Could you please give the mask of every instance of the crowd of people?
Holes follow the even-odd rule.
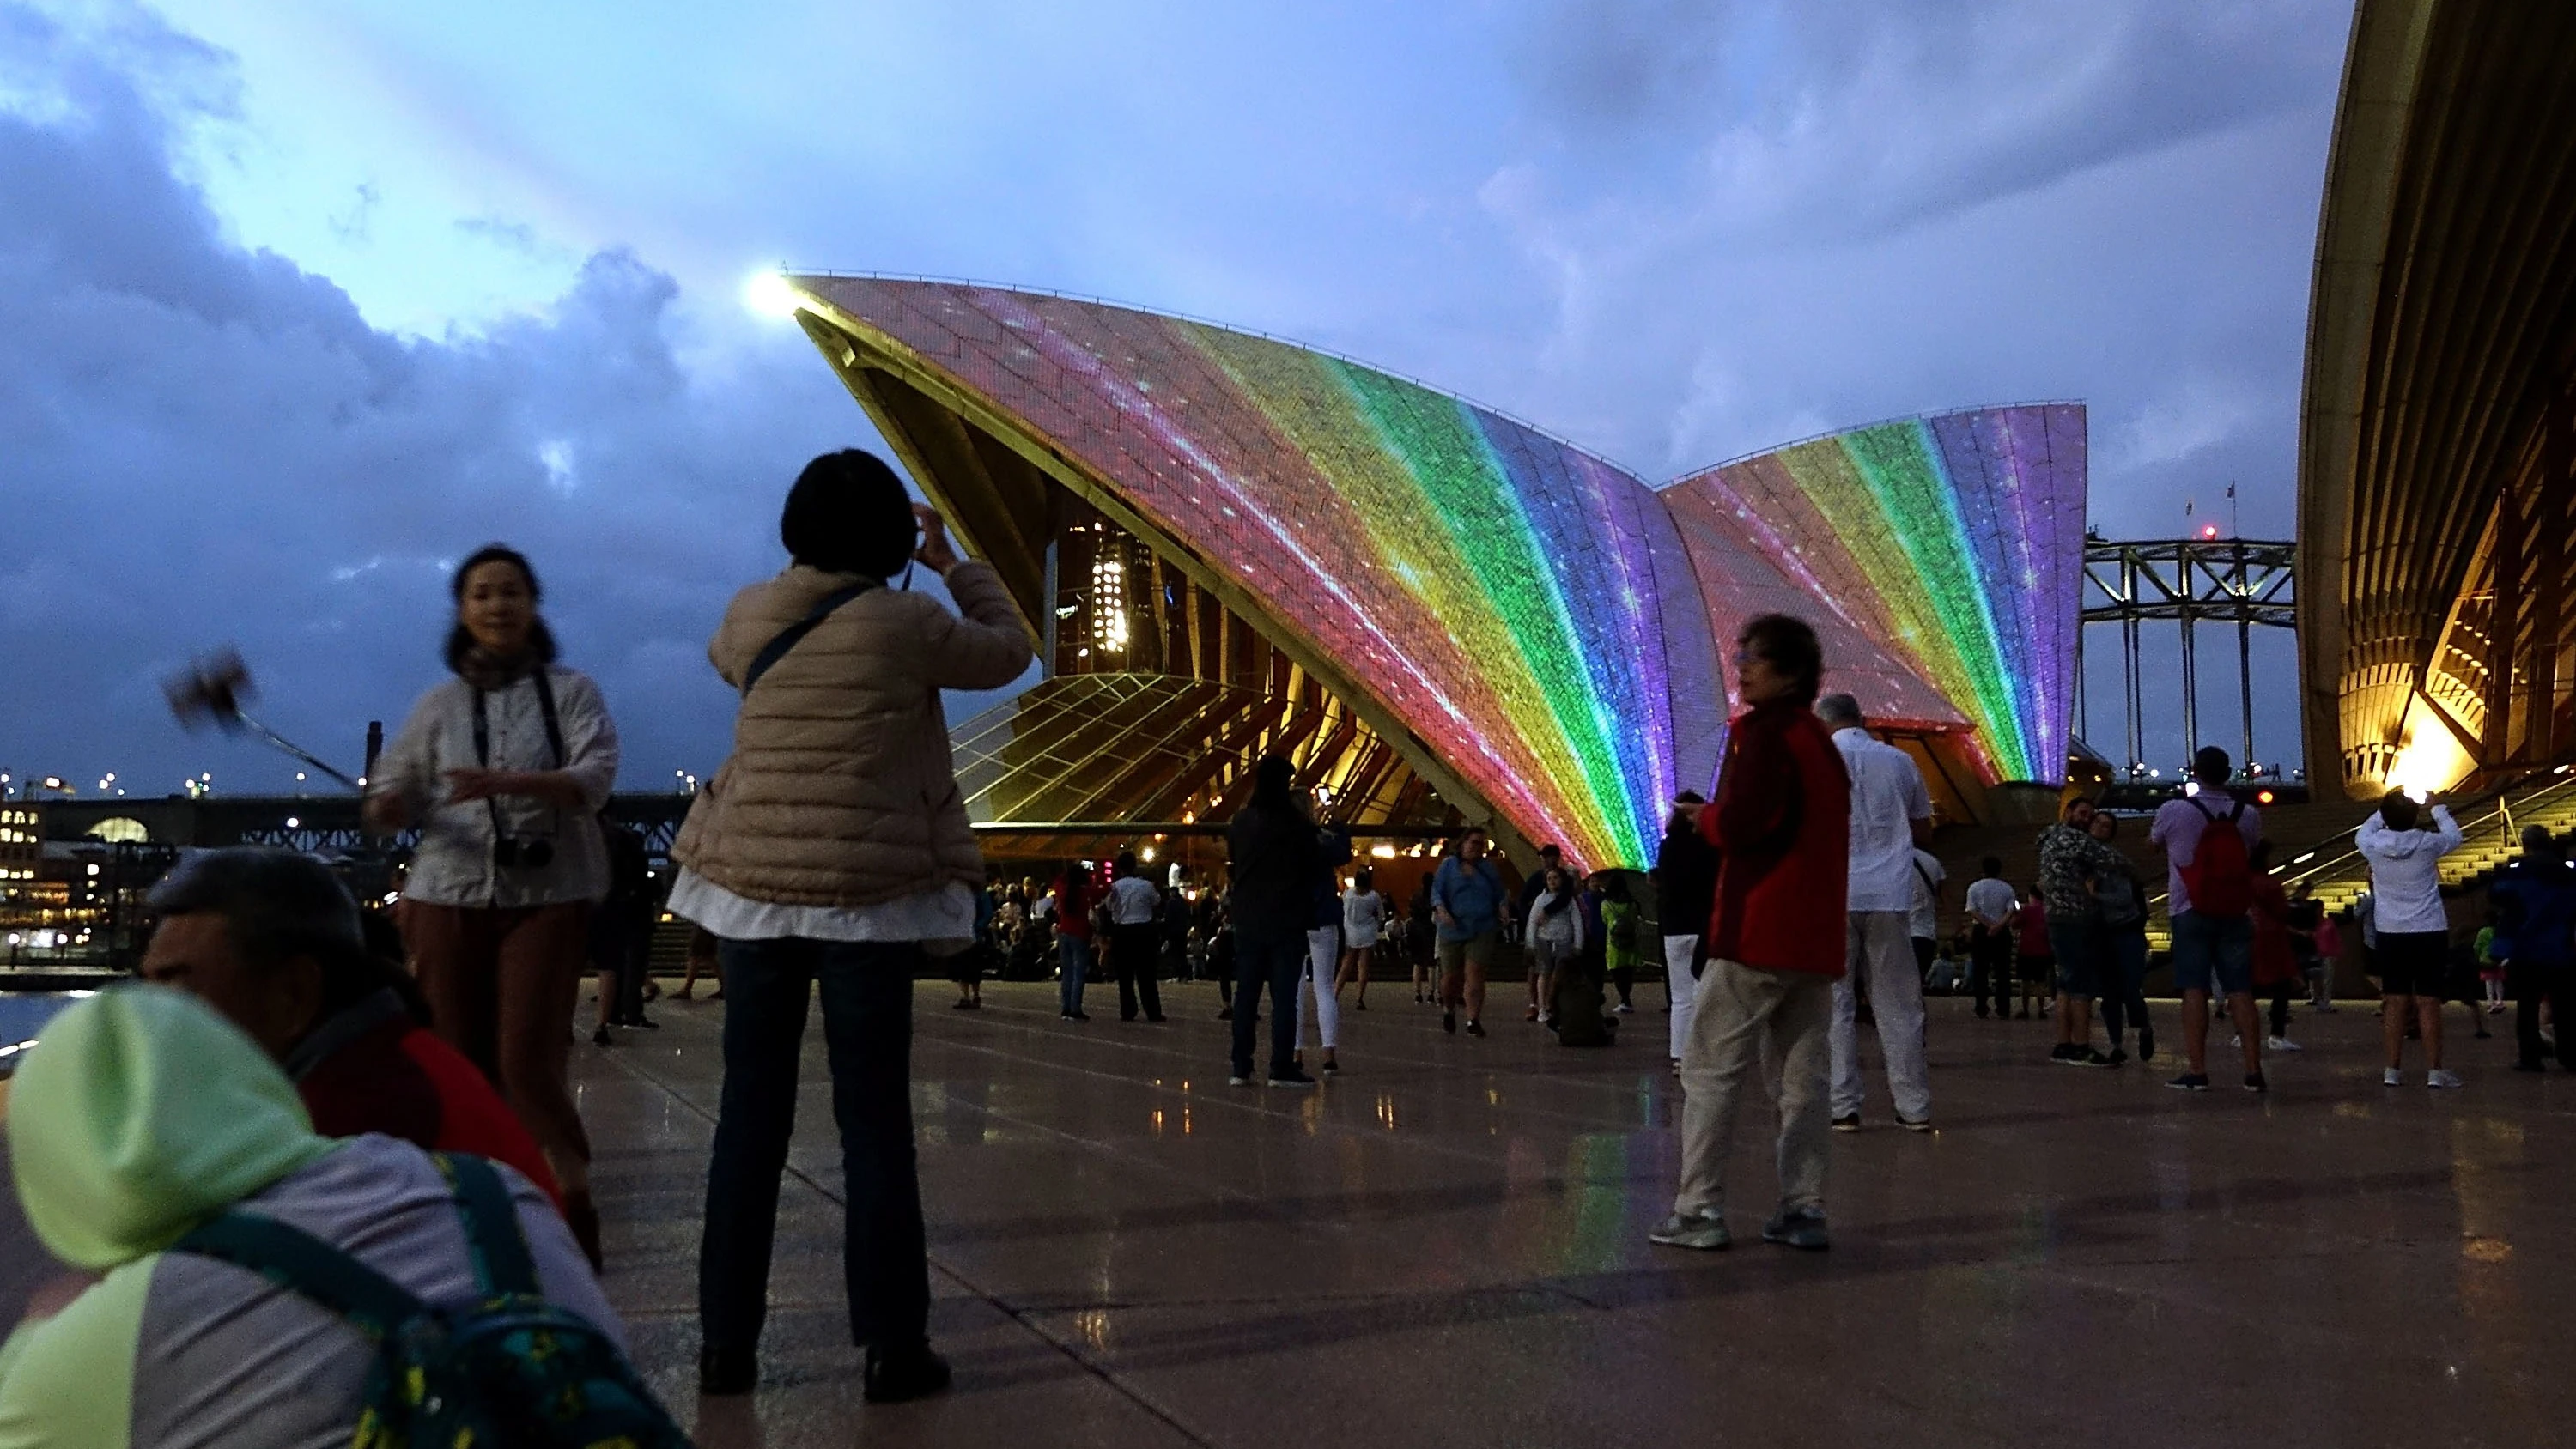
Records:
[[[1229,1082],[1299,1091],[1341,1072],[1341,1007],[1367,1012],[1371,974],[1401,960],[1445,1032],[1487,1037],[1488,976],[1511,943],[1527,965],[1523,1019],[1569,1048],[1613,1045],[1642,964],[1660,959],[1681,1105],[1676,1199],[1652,1241],[1695,1250],[1728,1247],[1727,1182],[1746,1095],[1773,1099],[1779,1183],[1765,1241],[1825,1249],[1829,1134],[1865,1128],[1860,1030],[1874,1029],[1894,1123],[1919,1134],[1934,1124],[1924,989],[1945,967],[1931,793],[1909,754],[1874,737],[1854,697],[1825,693],[1814,630],[1781,614],[1748,621],[1733,660],[1741,700],[1711,797],[1679,792],[1655,860],[1651,911],[1625,872],[1583,869],[1550,844],[1515,887],[1481,826],[1462,827],[1400,908],[1278,755],[1259,758],[1227,831],[1223,891],[1135,856],[991,882],[950,764],[940,691],[1007,685],[1034,653],[998,573],[960,557],[883,461],[854,450],[814,459],[789,492],[779,527],[791,566],[733,598],[708,655],[740,699],[731,751],[677,834],[667,901],[650,888],[641,843],[604,821],[618,735],[596,685],[558,660],[531,561],[496,544],[456,568],[446,666],[369,776],[365,821],[417,839],[393,920],[365,915],[324,864],[280,850],[199,853],[158,887],[144,983],[81,1003],[44,1030],[10,1100],[15,1175],[32,1227],[71,1272],[40,1294],[0,1362],[0,1429],[37,1442],[275,1444],[429,1426],[450,1442],[683,1443],[624,1358],[624,1329],[597,1286],[605,1250],[568,1058],[581,975],[601,969],[597,1042],[644,1019],[644,944],[661,910],[694,925],[685,995],[708,973],[723,1000],[722,1083],[698,1244],[699,1392],[734,1396],[754,1389],[806,1021],[818,1001],[843,1165],[846,1301],[869,1401],[916,1399],[950,1382],[928,1338],[929,1278],[909,1093],[914,979],[945,970],[974,1011],[987,975],[1056,976],[1059,1015],[1082,1024],[1090,981],[1114,979],[1123,1022],[1165,1022],[1164,979],[1214,978],[1230,1025]],[[1964,894],[1964,978],[1977,1014],[2052,1019],[2057,1062],[2104,1068],[2156,1054],[2143,987],[2149,897],[2108,813],[2075,796],[2037,840],[2037,879],[2020,891],[1992,858]],[[2286,1050],[2293,993],[2329,1011],[2338,923],[2273,877],[2259,812],[2229,794],[2230,759],[2211,747],[2146,832],[2165,858],[2186,1090],[2206,1089],[2213,1010],[2233,1024],[2247,1091],[2264,1092],[2263,1052]],[[2374,880],[2355,921],[2382,987],[2387,1081],[2399,1085],[2412,1041],[2434,1089],[2461,1085],[2442,1053],[2453,946],[2438,863],[2462,838],[2448,811],[2392,792],[2356,837]],[[2576,864],[2537,831],[2492,889],[2487,1010],[2515,997],[2518,1067],[2535,1072],[2576,988]],[[545,1351],[472,1340],[407,1331],[436,1312],[453,1327],[498,1304],[545,1328]],[[86,1392],[102,1343],[130,1364],[131,1395]],[[322,1371],[267,1374],[253,1345],[300,1344]],[[954,609],[906,586],[916,567],[941,574]],[[558,1440],[493,1432],[534,1413]],[[2554,1054],[2576,1068],[2576,1031],[2559,1030]]]

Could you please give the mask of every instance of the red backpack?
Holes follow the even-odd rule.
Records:
[[[2190,862],[2182,866],[2180,871],[2193,911],[2213,918],[2241,918],[2249,915],[2253,902],[2253,875],[2245,842],[2236,824],[2245,808],[2241,801],[2231,801],[2231,809],[2224,817],[2213,814],[2197,796],[2190,801],[2207,819]]]

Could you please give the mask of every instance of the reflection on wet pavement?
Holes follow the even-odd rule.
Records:
[[[654,1382],[707,1445],[1162,1444],[1863,1444],[2553,1443],[2576,1398],[2557,1347],[2571,1264],[2566,1208],[2576,1177],[2576,1084],[2506,1072],[2509,1041],[2452,1043],[2467,1091],[2382,1088],[2367,1007],[2297,1022],[2309,1051],[2269,1063],[2272,1095],[2171,1093],[2159,1069],[2065,1070],[2047,1062],[2048,1024],[1976,1020],[1951,1001],[1932,1007],[1936,1134],[1903,1134],[1874,1097],[1868,1131],[1834,1138],[1833,1252],[1793,1256],[1752,1243],[1772,1177],[1758,1132],[1734,1169],[1737,1250],[1707,1257],[1652,1247],[1643,1235],[1669,1206],[1677,1091],[1662,1062],[1660,996],[1649,988],[1620,1048],[1572,1053],[1517,1021],[1483,1041],[1440,1034],[1436,1014],[1384,999],[1344,1018],[1343,1073],[1312,1094],[1229,1088],[1212,990],[1171,987],[1169,1025],[1060,1022],[1050,984],[991,984],[982,1013],[944,1011],[945,986],[924,984],[917,1014],[915,1106],[934,1269],[934,1336],[958,1369],[948,1398],[888,1409],[863,1406],[841,1302],[839,1176],[817,1031],[810,1036],[758,1395],[700,1407],[693,1391],[698,1203],[717,1093],[719,1004],[664,1003],[664,1030],[577,1058],[609,1237],[609,1283]]]

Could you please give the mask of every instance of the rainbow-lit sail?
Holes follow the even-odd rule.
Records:
[[[1647,864],[1671,793],[1708,786],[1729,706],[1716,634],[1742,582],[1709,576],[1710,527],[1615,465],[1511,419],[1380,371],[1276,340],[1137,310],[995,288],[869,278],[796,278],[795,285],[874,361],[930,385],[1069,483],[1108,498],[1249,597],[1274,635],[1332,666],[1533,841],[1557,840],[1586,864]],[[1894,709],[1931,730],[1957,730],[1982,714],[1947,708],[1951,687],[1885,647],[1875,619],[1835,630],[1839,667],[1869,709]],[[1780,606],[1818,613],[1810,585],[1784,586]]]
[[[1687,499],[1760,520],[1810,580],[1817,599],[1919,675],[1972,721],[1988,766],[1998,780],[2061,782],[2071,731],[2085,498],[2086,430],[2082,406],[2063,403],[1971,410],[1872,425],[1721,465],[1668,486],[1664,496],[1680,508]]]

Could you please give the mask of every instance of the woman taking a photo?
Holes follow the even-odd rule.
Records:
[[[368,780],[365,822],[379,834],[419,827],[398,921],[436,1030],[495,1083],[538,1143],[562,1187],[567,1221],[595,1266],[600,1260],[599,1223],[589,1192],[589,1143],[566,1081],[568,1030],[587,956],[589,917],[610,888],[610,866],[595,816],[607,803],[620,759],[617,735],[596,685],[583,674],[555,663],[557,645],[537,610],[542,591],[526,558],[496,543],[468,556],[451,580],[456,616],[443,656],[454,677],[425,692]]]
[[[731,758],[696,799],[672,851],[681,868],[668,907],[718,936],[726,990],[721,1101],[708,1174],[699,1278],[701,1394],[746,1394],[756,1385],[780,1189],[794,1123],[801,1042],[811,1001],[819,997],[845,1180],[845,1284],[853,1341],[864,1348],[863,1396],[877,1402],[917,1398],[946,1388],[950,1369],[927,1343],[929,1285],[910,1096],[913,979],[933,949],[969,949],[985,869],[953,771],[940,690],[998,688],[1018,678],[1034,651],[999,573],[956,556],[934,511],[913,504],[896,474],[876,456],[849,449],[814,459],[789,491],[779,530],[792,565],[736,595],[708,651],[718,673],[741,694]],[[914,562],[943,575],[958,612],[904,586]]]

